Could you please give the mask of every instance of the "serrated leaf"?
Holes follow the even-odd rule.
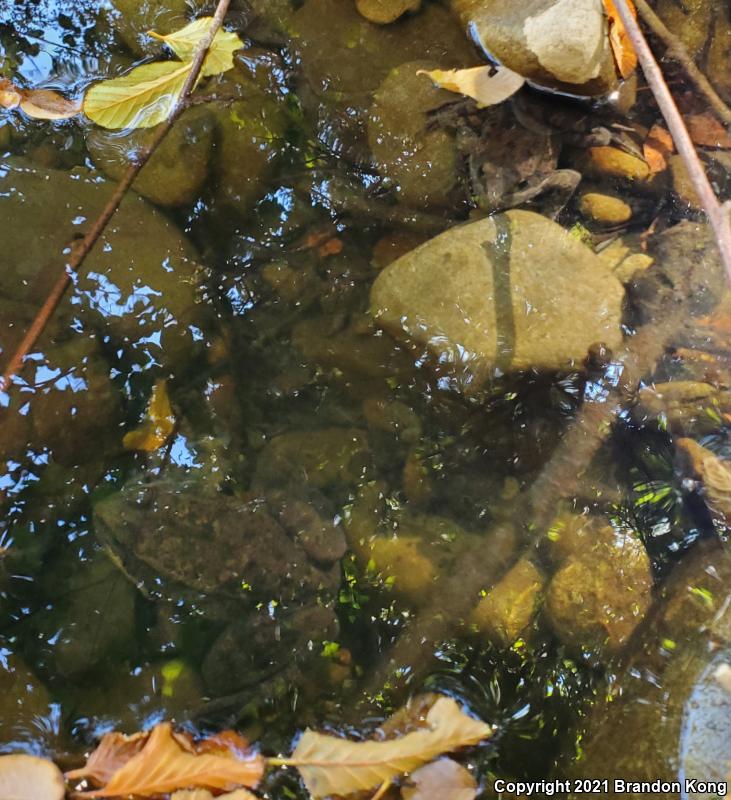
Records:
[[[149,35],[167,44],[182,61],[192,60],[202,40],[207,36],[214,21],[213,17],[204,17],[195,20],[181,29],[165,36],[152,31],[147,31]],[[205,77],[220,74],[234,67],[233,53],[244,46],[239,36],[235,33],[219,30],[214,38],[203,65],[201,75]]]
[[[526,83],[524,78],[506,67],[486,65],[485,66],[465,69],[441,70],[420,70],[416,73],[428,76],[439,88],[465,95],[476,100],[480,108],[501,103],[517,92]]]
[[[191,68],[191,62],[168,61],[143,65],[134,69],[126,75],[96,84],[87,91],[83,104],[83,110],[87,117],[102,127],[113,129],[154,127],[168,118],[181,94]]]
[[[38,757],[20,754],[0,756],[0,797],[4,800],[61,800],[65,797],[65,784],[62,773],[54,763],[48,760]]]
[[[465,746],[476,744],[491,734],[490,726],[465,714],[452,698],[441,697],[433,705],[426,717],[426,728],[409,733],[400,738],[386,741],[355,742],[314,732],[308,729],[303,735],[294,752],[290,763],[298,767],[307,788],[315,800],[335,794],[344,795],[372,789],[400,775],[411,772],[438,756]]]
[[[188,743],[185,737],[176,736],[170,723],[162,723],[154,727],[142,749],[117,769],[104,787],[92,791],[76,793],[80,797],[148,796],[175,792],[179,789],[195,787],[224,791],[231,791],[239,787],[254,787],[260,781],[264,770],[264,761],[260,756],[249,753],[244,755],[228,749],[220,750],[215,753],[199,753]]]

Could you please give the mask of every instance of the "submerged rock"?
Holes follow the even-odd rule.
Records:
[[[408,12],[418,11],[421,5],[421,0],[356,0],[356,6],[360,14],[371,22],[378,24],[388,24],[396,20]]]
[[[714,517],[726,528],[731,522],[731,462],[723,460],[710,450],[690,438],[680,438],[675,441],[677,462],[681,472],[685,477],[696,481],[698,490],[702,495]]]
[[[643,546],[633,533],[619,533],[609,525],[602,525],[587,519],[581,524],[564,526],[561,530],[558,547],[565,559],[547,587],[544,609],[545,617],[561,641],[579,651],[589,651],[602,656],[620,651],[645,615],[651,603],[653,581],[650,561]]]
[[[609,41],[606,20],[601,0],[530,0],[518,3],[506,3],[501,0],[451,0],[451,6],[478,45],[489,55],[536,84],[567,93],[592,96],[605,94],[616,88],[617,78]]]
[[[631,653],[626,657],[604,693],[598,692],[587,722],[580,732],[581,754],[571,771],[572,777],[593,778],[606,775],[608,764],[611,778],[620,777],[627,781],[679,780],[686,779],[726,781],[731,753],[731,694],[714,678],[718,668],[731,662],[731,622],[728,585],[731,580],[731,559],[721,543],[710,541],[697,545],[668,579]],[[616,794],[625,798],[661,800],[677,793],[632,790]],[[716,797],[715,793],[688,793],[689,797]]]
[[[177,206],[189,204],[196,199],[208,176],[209,159],[214,135],[213,118],[208,108],[194,108],[182,115],[143,169],[133,186],[134,190],[154,203],[164,206]],[[88,134],[86,144],[95,166],[114,180],[120,180],[130,165],[134,163],[156,133],[156,129],[145,129],[126,132],[110,131],[95,126]]]
[[[171,223],[138,195],[128,193],[112,221],[86,261],[64,308],[132,358],[136,351],[147,366],[151,360],[171,365],[189,358],[200,335],[198,326],[205,316],[198,302],[198,287],[201,271],[198,254]],[[87,229],[112,195],[113,185],[82,169],[71,173],[41,168],[23,159],[4,159],[0,173],[0,214],[14,222],[4,230],[0,266],[0,295],[15,301],[38,303],[62,269],[64,249]]]
[[[127,47],[137,55],[145,55],[160,50],[160,43],[147,35],[148,31],[153,30],[162,34],[168,34],[185,26],[194,12],[205,4],[200,0],[196,0],[192,4],[187,0],[111,0],[110,16],[113,27]]]
[[[597,256],[581,243],[571,238],[561,227],[536,214],[524,211],[511,212],[450,229],[383,269],[371,291],[371,310],[378,324],[398,338],[430,356],[439,372],[453,375],[465,392],[479,387],[491,373],[530,369],[555,370],[577,368],[593,344],[600,343],[615,349],[622,341],[621,323],[624,292],[622,286]]]
[[[431,125],[428,113],[453,100],[453,95],[445,90],[436,88],[430,80],[417,72],[436,68],[438,64],[424,61],[416,61],[403,64],[391,71],[376,92],[369,116],[368,137],[373,156],[380,173],[393,183],[400,201],[413,206],[451,206],[457,198],[458,154],[455,134]]]
[[[47,739],[55,732],[50,724],[53,712],[50,693],[40,680],[30,670],[21,657],[13,653],[11,648],[3,648],[3,657],[0,661],[0,737],[2,752],[27,751],[38,747],[40,734],[42,743],[47,746],[51,744]]]

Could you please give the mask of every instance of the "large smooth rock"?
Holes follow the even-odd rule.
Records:
[[[605,94],[617,87],[617,77],[608,37],[607,25],[601,0],[528,0],[507,3],[502,0],[451,0],[451,6],[476,42],[487,54],[539,85],[571,94],[592,96]]]
[[[124,349],[131,358],[136,349],[146,366],[150,360],[172,364],[188,357],[195,342],[201,338],[202,307],[198,302],[198,285],[202,276],[197,253],[170,221],[134,193],[128,193],[107,229],[87,259],[62,309],[81,319],[88,327],[100,333],[107,344]],[[85,233],[109,200],[114,187],[93,173],[81,169],[72,173],[43,168],[22,159],[11,158],[0,161],[0,216],[13,222],[3,229],[3,246],[0,255],[0,297],[38,306],[63,268],[65,250],[74,239]]]
[[[592,344],[601,343],[614,349],[623,341],[620,329],[624,289],[594,252],[570,236],[558,225],[530,211],[512,211],[451,229],[390,264],[377,278],[371,291],[371,310],[378,324],[428,357],[441,374],[454,375],[463,391],[478,388],[491,373],[531,369],[556,370],[578,367]]]

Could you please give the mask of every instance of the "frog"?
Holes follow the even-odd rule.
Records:
[[[93,516],[94,532],[119,568],[163,614],[181,606],[216,630],[201,661],[200,672],[208,696],[217,699],[267,693],[263,687],[297,683],[311,654],[322,652],[317,643],[337,640],[338,625],[335,607],[341,579],[340,561],[346,550],[345,536],[339,524],[327,512],[325,499],[274,491],[231,492],[215,484],[170,468],[161,477],[134,479],[95,505]]]

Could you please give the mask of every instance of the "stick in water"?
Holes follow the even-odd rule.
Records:
[[[69,258],[47,298],[7,364],[0,381],[0,392],[7,392],[14,377],[22,370],[25,359],[35,346],[61,301],[72,279],[98,241],[140,172],[160,145],[188,104],[189,99],[199,77],[207,53],[226,16],[231,0],[219,0],[208,34],[200,43],[197,49],[185,84],[168,118],[158,129],[149,145],[140,155],[137,161],[129,167],[117,186],[112,196],[86,235],[73,247]]]

